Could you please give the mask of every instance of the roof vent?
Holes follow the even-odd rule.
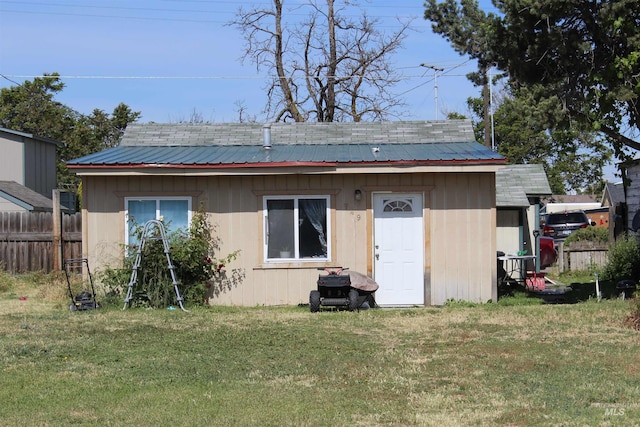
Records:
[[[271,142],[271,124],[264,124],[262,130],[263,128],[263,149],[268,150],[272,149]]]

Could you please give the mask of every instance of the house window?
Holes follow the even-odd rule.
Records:
[[[137,227],[142,227],[147,221],[155,219],[162,220],[167,228],[167,233],[179,230],[188,230],[189,225],[191,218],[191,198],[187,197],[165,197],[161,198],[153,197],[140,197],[136,198],[125,198],[125,224],[126,228],[125,233],[125,245],[134,245],[139,243],[135,233]]]
[[[266,260],[294,260],[309,261],[326,260],[330,258],[329,205],[329,196],[270,196],[264,198],[263,207],[265,228],[264,233],[264,248]]]
[[[409,213],[413,211],[412,202],[411,200],[383,200],[384,206],[383,211],[386,212],[409,212]]]

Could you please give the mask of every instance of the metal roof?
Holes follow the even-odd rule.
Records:
[[[388,163],[412,165],[470,163],[477,164],[502,164],[506,162],[505,158],[475,141],[471,123],[465,120],[428,122],[338,123],[281,123],[268,125],[271,148],[266,150],[263,145],[265,125],[250,123],[196,125],[190,124],[134,124],[127,127],[120,146],[67,162],[70,168],[115,167],[254,167],[314,165],[323,166],[342,164],[373,164]]]

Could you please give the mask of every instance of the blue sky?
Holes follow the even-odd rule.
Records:
[[[265,74],[257,72],[252,64],[239,62],[245,41],[237,29],[228,25],[241,6],[267,4],[269,0],[244,1],[232,0],[40,0],[0,0],[0,87],[10,87],[46,73],[59,72],[66,86],[56,100],[86,115],[96,108],[109,113],[121,102],[142,113],[141,122],[175,122],[188,120],[195,111],[206,122],[238,122],[237,103],[243,103],[246,113],[260,121],[267,120],[262,111],[265,104]],[[392,59],[393,66],[404,76],[402,82],[396,86],[395,93],[406,103],[408,113],[398,120],[431,120],[454,111],[468,115],[466,98],[479,96],[480,90],[468,81],[466,74],[476,70],[476,62],[457,54],[442,37],[432,33],[431,24],[423,19],[423,0],[356,0],[370,17],[380,20],[380,29],[389,33],[398,28],[397,18],[404,20],[415,18],[403,48]],[[437,115],[435,105],[434,71],[419,64],[427,64],[444,69],[437,77]],[[309,0],[285,0],[285,7],[300,15],[295,6]],[[479,4],[485,11],[494,10],[490,0],[480,0]],[[613,170],[610,166],[605,172],[608,179],[614,181]],[[349,16],[360,15],[350,8]]]
[[[232,20],[239,7],[267,3],[269,0],[246,1],[194,0],[102,0],[10,1],[0,0],[0,75],[0,87],[8,87],[48,72],[60,72],[66,87],[56,99],[77,111],[89,114],[95,107],[110,113],[121,101],[142,114],[141,121],[172,122],[188,119],[195,110],[204,120],[219,122],[238,121],[237,102],[243,103],[250,114],[261,121],[265,118],[261,113],[265,103],[265,74],[257,72],[252,64],[242,65],[239,60],[244,42],[238,30],[225,24]],[[432,33],[428,22],[423,19],[422,0],[359,0],[361,5],[371,17],[379,18],[381,30],[390,32],[398,28],[397,19],[416,18],[402,50],[391,60],[404,77],[394,92],[406,102],[410,113],[401,120],[436,119],[434,71],[419,65],[424,63],[445,69],[437,77],[439,119],[451,110],[466,113],[466,98],[479,95],[479,90],[469,83],[464,75],[475,70],[476,63],[458,55],[441,37]],[[293,7],[304,0],[285,0],[285,6]],[[490,8],[490,0],[482,0],[480,6]]]

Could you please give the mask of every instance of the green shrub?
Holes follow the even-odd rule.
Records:
[[[569,244],[573,242],[586,241],[597,243],[607,243],[609,239],[609,232],[607,228],[603,227],[597,227],[591,226],[586,228],[580,229],[574,232],[565,240],[565,244]]]
[[[193,304],[207,303],[209,298],[238,285],[244,277],[244,272],[241,268],[227,271],[226,266],[238,257],[239,250],[220,258],[216,257],[220,247],[220,241],[214,234],[214,230],[207,220],[206,213],[202,207],[194,214],[188,232],[178,231],[167,235],[170,249],[170,255],[181,296],[185,302]],[[138,273],[132,305],[144,305],[156,308],[168,306],[177,303],[174,286],[162,239],[146,239]],[[137,247],[129,247],[126,252],[130,254],[124,261],[123,267],[118,269],[108,268],[100,273],[101,282],[105,287],[107,299],[111,301],[122,298],[127,291]],[[141,235],[143,227],[138,227],[137,232]]]
[[[608,260],[601,273],[602,280],[609,280],[615,282],[625,279],[629,279],[637,281],[640,277],[640,249],[636,237],[625,237],[618,240],[615,244],[610,247],[608,255]]]

